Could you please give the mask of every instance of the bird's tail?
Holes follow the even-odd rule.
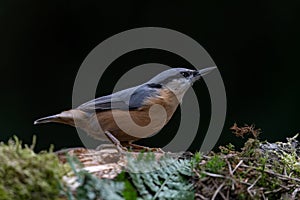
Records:
[[[74,126],[74,121],[73,117],[72,110],[68,111],[65,111],[59,114],[54,115],[38,119],[39,120],[34,121],[34,125],[35,124],[50,123],[51,122],[67,124],[73,126]]]
[[[58,118],[58,116],[57,115],[53,115],[51,116],[50,116],[38,119],[34,121],[34,124],[39,124],[43,123],[56,122]]]

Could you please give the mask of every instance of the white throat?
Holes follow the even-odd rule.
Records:
[[[181,79],[174,79],[166,84],[165,87],[172,91],[176,96],[179,102],[182,103],[182,101],[183,97],[186,92],[190,87],[191,86],[191,82],[184,78],[179,78]]]

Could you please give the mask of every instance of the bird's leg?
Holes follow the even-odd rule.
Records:
[[[104,132],[108,139],[115,145],[119,152],[129,151],[128,150],[128,149],[122,145],[118,139],[112,135],[109,131],[106,131]],[[164,151],[162,149],[158,148],[151,148],[135,144],[132,143],[132,141],[128,141],[130,142],[126,142],[126,146],[129,147],[131,147],[135,149],[143,150],[147,151],[156,152],[164,153]]]
[[[123,147],[118,139],[112,135],[109,131],[105,131],[104,133],[111,142],[115,145],[119,152],[129,151],[126,149],[128,148]]]
[[[128,147],[129,146],[136,149],[148,151],[153,152],[166,153],[160,148],[152,148],[148,147],[135,144],[131,143],[134,141],[129,141],[128,143]]]

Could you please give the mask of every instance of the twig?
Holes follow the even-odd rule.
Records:
[[[223,200],[227,200],[227,199],[221,190],[220,189],[219,193],[223,199]],[[218,185],[215,180],[213,180],[213,184],[217,187]],[[224,182],[223,181],[223,183],[224,183]]]
[[[282,178],[293,180],[299,182],[300,182],[300,179],[298,178],[291,177],[284,175],[279,174],[272,171],[267,170],[263,171],[266,172],[270,174],[275,175]]]
[[[243,160],[240,160],[240,161],[233,170],[232,173],[234,173],[237,169],[243,162]]]
[[[289,180],[287,179],[293,180],[299,182],[300,182],[300,179],[299,178],[289,177],[286,175],[284,175],[277,173],[274,172],[269,170],[264,170],[264,172],[277,176],[279,176],[277,177],[282,179]],[[246,168],[251,168],[257,170],[257,167],[254,167],[243,164],[242,166]]]
[[[265,200],[269,199],[265,197],[264,193],[262,193],[262,196],[264,200]]]
[[[276,193],[280,191],[281,190],[282,190],[281,186],[280,188],[270,191],[266,191],[265,194]]]
[[[200,178],[201,178],[200,174],[194,169],[193,168],[193,172]]]
[[[300,188],[296,188],[293,192],[292,194],[292,198],[291,196],[292,200],[293,200],[297,199],[296,198],[297,193],[300,191]]]
[[[231,165],[229,161],[227,160],[226,160],[228,167],[230,175],[233,175],[233,173]]]
[[[257,182],[261,177],[261,175],[259,175],[259,177],[254,181],[252,185],[247,188],[247,190],[251,197],[253,197],[252,192],[250,190],[254,187]]]
[[[225,183],[224,181],[217,189],[214,194],[211,200],[214,200],[219,192],[224,185]]]
[[[229,200],[230,189],[228,187],[227,192],[226,198]]]
[[[243,181],[239,181],[240,183],[251,186],[251,184]]]
[[[210,173],[205,171],[201,172],[204,174],[212,177],[225,178],[225,176],[218,174]]]
[[[287,176],[286,166],[284,166],[283,170],[284,168],[284,175]]]
[[[198,197],[202,199],[203,200],[209,200],[209,198],[207,198],[204,196],[200,194],[196,193],[195,196],[196,197]]]

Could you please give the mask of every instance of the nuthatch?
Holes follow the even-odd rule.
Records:
[[[123,148],[123,146],[129,146],[137,148],[144,148],[131,142],[141,139],[138,135],[131,134],[123,128],[119,128],[119,124],[125,124],[132,120],[137,125],[143,127],[152,122],[149,113],[152,106],[158,104],[164,108],[166,115],[166,119],[162,122],[162,126],[158,128],[154,127],[147,131],[146,136],[149,136],[155,133],[165,125],[170,119],[178,106],[182,101],[183,96],[192,85],[196,81],[206,74],[207,74],[217,67],[210,67],[200,70],[192,70],[184,68],[174,68],[164,71],[157,75],[147,82],[138,86],[126,89],[107,96],[103,96],[85,103],[73,109],[59,113],[61,114],[54,115],[36,120],[34,124],[54,122],[66,124],[80,128],[96,139],[103,140],[109,140],[116,145]],[[131,118],[130,120],[125,116],[130,113]],[[119,118],[118,123],[116,123],[115,116]]]

